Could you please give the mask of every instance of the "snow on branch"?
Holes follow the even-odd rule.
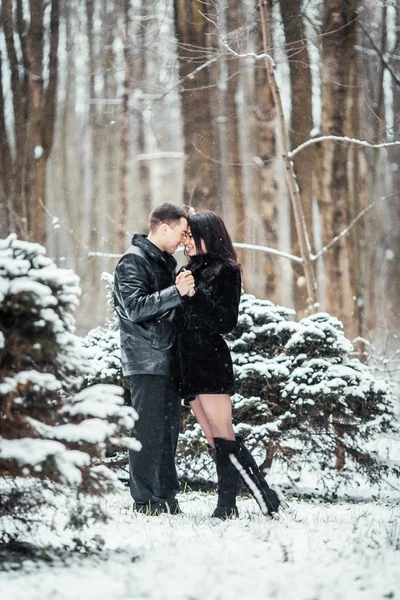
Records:
[[[325,141],[334,141],[348,143],[361,146],[372,148],[383,148],[396,145],[400,145],[400,141],[387,142],[378,144],[374,144],[369,142],[365,140],[360,140],[356,138],[350,138],[346,136],[339,136],[332,135],[328,136],[321,136],[310,139],[305,142],[301,144],[295,149],[288,153],[289,158],[292,158],[301,151],[310,145]]]
[[[273,248],[251,244],[233,242],[234,247],[239,248],[245,249],[256,250],[264,252],[269,254],[273,254],[280,257],[287,258],[295,262],[302,264],[303,260],[299,257]],[[90,257],[111,258],[119,258],[123,255],[119,254],[106,253],[98,252],[89,252],[88,255]],[[182,251],[179,248],[178,251]]]
[[[184,158],[184,152],[164,151],[160,151],[158,152],[139,154],[135,156],[135,161],[157,160],[166,158],[179,159]]]
[[[237,248],[256,250],[282,257],[287,258],[295,262],[302,264],[303,260],[299,257],[270,247],[256,245],[244,243],[238,243],[234,242],[233,245]]]
[[[228,52],[237,58],[252,58],[256,60],[268,60],[271,64],[274,69],[276,67],[275,62],[271,55],[265,52],[259,53],[252,52],[240,53],[237,52],[231,48],[224,38],[222,38],[222,43],[224,47],[228,50]]]

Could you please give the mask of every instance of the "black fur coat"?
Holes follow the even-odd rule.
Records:
[[[232,361],[228,347],[222,336],[233,330],[237,323],[241,288],[241,277],[240,270],[217,258],[212,258],[208,255],[200,255],[193,258],[186,268],[191,270],[195,279],[196,292],[192,298],[184,297],[178,337],[178,346],[182,383],[182,395],[186,401],[193,400],[197,394],[214,394],[221,393],[232,395],[235,389]]]

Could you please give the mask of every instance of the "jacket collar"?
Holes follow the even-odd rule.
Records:
[[[193,271],[200,269],[204,270],[218,262],[218,259],[207,254],[203,254],[201,255],[197,255],[192,257],[188,265],[188,268]]]
[[[139,247],[144,252],[150,257],[160,263],[167,267],[171,272],[175,271],[177,264],[177,262],[174,257],[166,252],[161,251],[158,247],[148,240],[147,236],[143,234],[139,234],[135,233],[132,239],[132,245]]]

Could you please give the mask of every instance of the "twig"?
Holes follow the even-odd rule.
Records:
[[[386,200],[396,197],[399,193],[394,193],[389,196],[385,196],[378,199],[368,206],[356,216],[352,222],[325,246],[317,253],[311,256],[311,261],[317,260],[320,256],[326,252],[336,243],[345,236],[362,217],[378,204]]]
[[[400,80],[396,73],[393,70],[386,59],[381,51],[378,47],[367,29],[366,29],[361,20],[359,20],[359,24],[364,32],[368,38],[373,48],[380,58],[383,65],[386,68],[397,85],[400,85]]]

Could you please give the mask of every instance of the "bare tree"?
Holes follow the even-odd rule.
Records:
[[[137,125],[136,136],[136,144],[139,155],[145,154],[146,150],[146,143],[145,139],[146,131],[144,116],[143,112],[145,103],[144,99],[147,86],[146,75],[147,53],[148,55],[147,42],[147,34],[146,21],[149,16],[151,8],[149,5],[149,0],[142,0],[139,13],[138,39],[139,47],[139,51],[135,61],[135,73],[136,85],[140,92],[140,96],[137,101],[138,105],[136,112],[136,121]],[[140,223],[139,230],[146,228],[148,215],[150,214],[151,208],[150,171],[147,161],[140,159],[138,167],[138,199],[140,219]]]
[[[308,139],[313,128],[312,105],[312,88],[310,64],[301,0],[280,0],[280,7],[286,39],[286,49],[290,73],[291,116],[290,121],[290,139],[291,147],[295,148]],[[311,245],[313,248],[313,218],[312,214],[313,194],[314,149],[311,145],[306,151],[301,153],[294,158],[294,165],[302,202],[304,217]],[[296,263],[292,263],[294,274],[294,295],[295,307],[300,317],[306,306],[307,292],[304,284],[299,285],[304,279],[304,272]],[[292,210],[292,250],[293,254],[299,254],[299,243]]]
[[[13,124],[12,140],[3,141],[3,178],[5,194],[11,198],[9,214],[10,225],[15,224],[15,229],[23,236],[41,242],[45,242],[46,230],[46,166],[52,146],[54,134],[56,109],[59,23],[59,0],[51,0],[47,7],[50,12],[48,30],[49,43],[46,44],[45,28],[46,10],[44,0],[31,0],[24,5],[22,0],[17,0],[14,12],[12,0],[3,0],[1,8],[1,25],[5,36],[8,62],[11,74],[10,79],[12,94]],[[48,74],[45,81],[44,62],[46,48],[47,52]],[[0,119],[5,125],[4,105]],[[15,144],[15,153],[10,153],[10,144]],[[24,10],[29,10],[29,19],[25,18]]]
[[[322,135],[344,136],[349,129],[349,122],[351,102],[351,76],[352,62],[355,58],[354,47],[356,43],[356,16],[357,0],[344,3],[339,0],[325,0],[324,4],[322,50]],[[348,147],[339,143],[325,142],[319,147],[318,168],[318,200],[320,209],[322,228],[322,239],[324,246],[349,224],[349,176],[347,167]],[[354,319],[354,300],[355,292],[353,279],[351,275],[353,258],[350,240],[347,236],[326,253],[324,263],[327,282],[326,289],[327,300],[326,307],[329,312],[341,319],[349,336],[354,338],[359,332],[359,328]]]
[[[207,37],[209,22],[204,16],[209,7],[208,1],[200,0],[174,0],[176,32],[178,43],[179,69],[181,84],[181,99],[185,157],[185,168],[184,201],[195,206],[220,211],[221,205],[219,178],[219,170],[217,162],[215,125],[213,119],[212,100],[210,74],[206,64],[210,58]]]
[[[268,246],[272,248],[278,248],[278,231],[276,193],[277,189],[276,172],[276,130],[277,122],[276,107],[267,72],[262,62],[258,61],[255,66],[254,75],[254,92],[252,122],[252,136],[254,140],[256,161],[255,182],[254,190],[258,211],[261,217],[263,226],[265,239]],[[273,302],[277,303],[279,298],[279,273],[277,259],[273,256],[265,256],[262,273],[264,281],[262,293]],[[271,33],[272,11],[272,3],[268,2],[266,8],[269,14],[267,31],[268,37],[268,51],[272,54],[272,37]],[[258,25],[255,34],[256,53],[263,53],[263,39],[260,25]]]
[[[122,26],[122,34],[124,61],[124,72],[123,91],[121,111],[121,136],[120,140],[121,148],[120,173],[120,190],[119,249],[122,253],[126,247],[126,239],[128,208],[128,183],[129,143],[129,137],[130,113],[129,102],[131,94],[133,75],[132,70],[133,62],[133,58],[131,50],[131,29],[130,0],[121,0]]]

